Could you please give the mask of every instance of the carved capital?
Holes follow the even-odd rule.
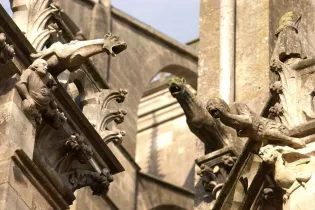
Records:
[[[108,192],[110,183],[114,180],[112,176],[107,169],[104,169],[101,174],[96,172],[82,169],[77,169],[75,170],[70,172],[68,176],[69,183],[71,184],[72,188],[73,192],[74,191],[81,188],[86,186],[90,186],[94,195],[101,195]]]

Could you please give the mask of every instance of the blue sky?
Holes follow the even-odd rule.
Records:
[[[199,21],[199,10],[200,0],[111,0],[112,5],[117,8],[160,31],[165,34],[183,43],[191,40],[197,38],[199,33],[198,29]],[[9,9],[9,0],[0,0],[0,1],[6,9]]]

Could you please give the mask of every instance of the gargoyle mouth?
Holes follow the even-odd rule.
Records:
[[[114,57],[118,54],[125,50],[127,48],[127,44],[123,42],[124,43],[121,43],[112,47],[111,55]]]
[[[217,118],[221,117],[220,116],[220,113],[218,109],[210,109],[209,112],[210,113],[212,117]]]
[[[169,89],[172,95],[174,96],[180,93],[181,91],[182,93],[182,87],[181,87],[174,83],[172,83],[169,85]]]

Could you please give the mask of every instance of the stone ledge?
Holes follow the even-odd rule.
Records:
[[[33,185],[54,208],[54,209],[58,209],[63,210],[68,208],[68,205],[61,195],[58,191],[45,176],[37,167],[28,157],[23,150],[17,150],[12,158],[12,159],[23,173],[29,180]]]

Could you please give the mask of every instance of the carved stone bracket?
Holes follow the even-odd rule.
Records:
[[[235,152],[231,148],[227,147],[216,151],[206,155],[196,160],[196,163],[200,168],[197,173],[201,178],[201,181],[205,191],[210,192],[213,198],[216,199],[220,192],[237,158]]]
[[[102,104],[101,109],[108,109],[108,105],[114,100],[116,100],[117,103],[123,103],[125,99],[127,94],[128,94],[128,91],[125,89],[120,89],[117,91],[113,91],[109,93],[106,97],[104,97]]]
[[[0,64],[3,64],[12,59],[15,54],[13,46],[6,43],[6,35],[4,33],[0,33]]]
[[[125,136],[126,132],[116,127],[123,122],[126,115],[127,111],[122,109],[118,109],[110,108],[116,106],[115,104],[111,104],[115,101],[118,103],[123,103],[128,93],[128,91],[124,89],[115,90],[107,89],[108,90],[103,90],[99,93],[95,93],[93,97],[85,101],[86,102],[83,108],[83,112],[94,126],[106,144],[113,142],[116,146],[121,145],[122,139]]]
[[[102,121],[100,125],[100,131],[109,130],[108,125],[110,123],[113,121],[117,124],[121,124],[124,120],[124,118],[128,111],[120,109],[118,111],[108,110],[105,111],[105,113],[103,112],[105,116]]]
[[[47,126],[42,129],[38,135],[37,143],[35,148],[34,159],[37,165],[41,166],[51,180],[61,191],[69,204],[73,201],[72,192],[83,187],[90,186],[94,195],[100,195],[107,192],[110,184],[113,180],[113,178],[105,163],[105,167],[101,167],[99,160],[93,149],[84,136],[77,133],[74,133],[66,138],[61,138],[61,136],[68,136],[66,129],[58,131],[51,129],[49,130]],[[49,153],[45,152],[48,150],[52,152]]]
[[[122,143],[122,139],[126,134],[126,132],[124,131],[105,131],[107,132],[102,132],[100,133],[105,143],[107,144],[111,142],[112,142],[117,146],[121,145]]]

